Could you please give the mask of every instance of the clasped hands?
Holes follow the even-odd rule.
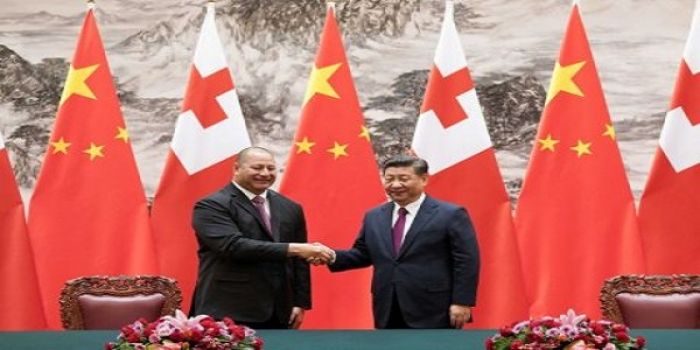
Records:
[[[291,255],[304,259],[309,263],[315,265],[329,264],[335,261],[335,251],[320,243],[317,242],[313,243],[294,243],[290,244],[289,249]]]

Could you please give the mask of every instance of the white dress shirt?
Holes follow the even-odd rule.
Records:
[[[426,197],[425,193],[422,193],[419,198],[415,201],[404,206],[407,211],[405,224],[404,227],[404,231],[402,234],[401,244],[404,241],[406,234],[409,230],[420,208]],[[392,228],[398,219],[398,211],[401,206],[395,203],[392,215]]]
[[[269,218],[270,216],[271,218],[270,211],[269,202],[267,199],[267,190],[266,190],[262,193],[259,195],[257,195],[249,191],[241,186],[235,182],[232,182],[238,189],[242,191],[251,202],[254,197],[259,196],[265,199],[264,204],[265,210]]]

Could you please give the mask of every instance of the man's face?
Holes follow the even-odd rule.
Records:
[[[234,180],[242,187],[255,194],[260,194],[268,188],[272,186],[275,181],[277,173],[276,165],[273,156],[265,152],[250,152],[242,159],[240,159],[236,162]]]
[[[392,200],[401,206],[404,206],[417,200],[423,192],[424,188],[427,183],[427,175],[417,175],[414,168],[410,166],[405,167],[390,167],[385,170],[383,176],[384,187],[386,192]]]

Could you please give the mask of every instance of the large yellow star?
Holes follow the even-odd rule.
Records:
[[[63,153],[63,154],[67,154],[68,149],[71,145],[71,143],[69,143],[65,142],[64,138],[62,136],[58,141],[54,141],[50,142],[51,146],[55,147],[54,148],[52,152],[52,154]]]
[[[303,140],[299,141],[300,142],[295,142],[295,144],[298,148],[297,149],[297,154],[304,153],[311,154],[311,149],[315,144],[314,142],[310,142],[307,137],[304,137]]]
[[[584,95],[580,88],[573,80],[573,79],[587,62],[582,61],[580,62],[565,66],[561,66],[559,62],[556,62],[555,67],[550,85],[546,99],[545,106],[562,91],[578,96],[584,96]]]
[[[616,137],[616,133],[614,127],[610,124],[606,124],[605,127],[605,132],[601,135],[610,137],[613,141]]]
[[[537,143],[538,141],[541,145],[539,150],[542,151],[548,150],[552,152],[556,151],[555,150],[555,145],[561,141],[552,138],[551,134],[548,134],[546,138],[544,139],[537,139]]]
[[[369,130],[366,126],[362,125],[361,128],[361,133],[357,137],[364,138],[368,141],[370,141],[370,134]]]
[[[328,81],[341,65],[341,63],[337,63],[335,64],[319,68],[313,67],[309,80],[304,99],[304,105],[317,93],[338,99],[340,97],[333,87]]]
[[[83,151],[85,153],[89,155],[91,161],[95,159],[97,157],[104,157],[104,155],[102,151],[104,147],[104,145],[100,146],[98,146],[93,143],[91,143],[89,148]]]
[[[590,149],[591,145],[591,143],[590,142],[586,143],[581,140],[577,140],[577,145],[570,148],[572,150],[576,152],[578,157],[581,158],[584,154],[587,155],[591,155],[592,153]]]
[[[342,156],[348,156],[346,149],[348,146],[348,144],[342,145],[341,146],[338,142],[334,142],[334,147],[327,150],[328,152],[333,154],[335,160]]]
[[[74,94],[77,95],[92,99],[96,99],[95,95],[85,81],[96,71],[100,64],[97,64],[77,69],[76,70],[71,63],[61,98],[59,104],[60,107],[68,98]]]
[[[117,127],[118,131],[117,135],[115,137],[116,139],[120,139],[124,141],[125,143],[128,142],[129,138],[129,135],[127,130],[125,129],[127,128]]]

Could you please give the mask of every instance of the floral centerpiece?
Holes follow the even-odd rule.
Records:
[[[624,325],[605,320],[592,321],[585,315],[577,315],[573,310],[569,310],[566,315],[562,315],[558,318],[550,317],[545,317],[518,322],[501,328],[497,334],[486,339],[484,347],[488,350],[543,350],[547,349],[566,350],[581,350],[592,349],[615,350],[640,350],[645,349],[646,340],[642,336],[634,337],[630,336],[628,328]]]
[[[255,330],[242,325],[238,325],[228,317],[218,322],[208,315],[202,315],[190,318],[178,309],[175,316],[164,316],[153,322],[141,319],[131,324],[122,327],[116,342],[110,342],[105,345],[105,350],[246,350],[261,350],[263,346],[263,340],[255,335]]]

